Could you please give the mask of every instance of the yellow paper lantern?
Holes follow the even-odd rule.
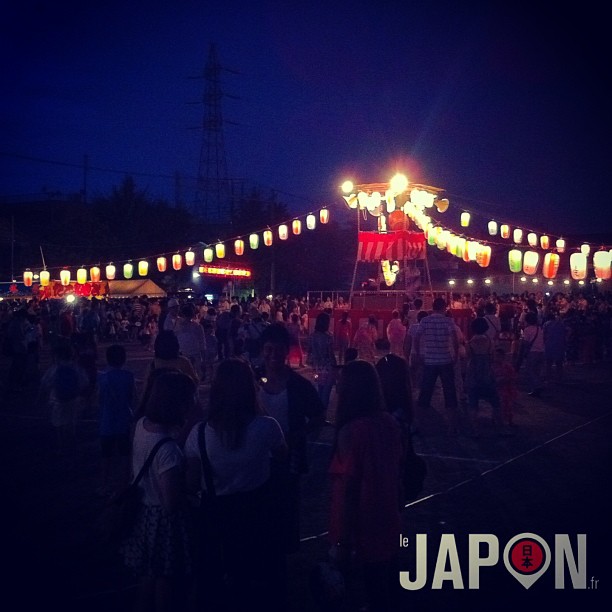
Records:
[[[123,269],[123,274],[125,279],[131,279],[133,275],[133,272],[134,268],[132,263],[129,262],[124,264]]]
[[[460,218],[460,223],[462,227],[468,227],[470,222],[470,213],[468,212],[462,212]]]
[[[282,240],[287,240],[288,236],[288,227],[286,224],[282,224],[278,226],[278,231],[279,239]]]
[[[255,233],[254,233],[249,236],[249,240],[250,248],[254,250],[258,248],[259,244],[259,235]]]
[[[294,235],[298,235],[301,233],[302,225],[300,220],[299,219],[295,219],[292,223],[292,230]]]
[[[92,266],[89,271],[90,277],[90,281],[93,282],[99,282],[101,277],[101,272],[99,267],[97,266]]]
[[[493,236],[497,235],[498,229],[498,225],[496,221],[492,220],[488,222],[488,229],[489,235]]]
[[[24,271],[23,276],[23,282],[26,287],[31,287],[33,283],[33,272],[28,269]]]
[[[543,264],[542,273],[544,277],[548,279],[552,279],[556,277],[558,271],[560,260],[560,256],[555,253],[546,253],[544,257]]]
[[[545,250],[549,248],[550,244],[550,240],[548,236],[543,234],[540,238],[540,244],[541,248]]]
[[[538,266],[539,262],[539,253],[536,251],[526,251],[524,255],[523,262],[523,272],[528,275],[534,275],[537,271]]]
[[[239,256],[243,255],[245,245],[244,240],[240,239],[236,239],[234,243],[234,247],[235,253],[238,257]]]
[[[510,229],[509,225],[503,223],[500,227],[500,233],[501,237],[505,239],[509,238],[510,233]]]
[[[110,280],[114,280],[116,275],[116,267],[112,264],[108,264],[105,269],[107,279]]]
[[[87,271],[85,268],[81,267],[82,268],[77,269],[77,276],[76,274],[77,283],[82,285],[86,283],[87,281]]]
[[[316,226],[316,219],[315,215],[311,213],[311,214],[307,215],[306,221],[307,227],[307,229],[312,230],[314,230]]]
[[[570,271],[571,275],[574,280],[582,280],[586,277],[587,267],[587,256],[584,252],[579,252],[570,254]]]
[[[562,238],[560,238],[556,240],[556,247],[559,253],[561,253],[565,252],[566,244],[565,240]]]
[[[273,242],[273,235],[271,230],[265,230],[263,233],[263,237],[264,245],[267,246],[271,246]]]
[[[186,265],[191,266],[193,266],[195,262],[195,254],[190,248],[189,250],[185,252],[185,261]]]
[[[522,251],[518,249],[513,249],[509,251],[508,256],[509,268],[511,272],[516,273],[520,272],[522,269],[522,257],[523,259]]]
[[[327,224],[329,221],[329,209],[325,208],[324,208],[320,210],[320,222],[323,224]],[[380,195],[379,193],[379,197],[380,199]]]
[[[49,286],[50,282],[50,273],[46,270],[44,270],[40,272],[40,286],[45,287]]]
[[[156,263],[157,263],[157,267],[159,272],[165,272],[167,268],[167,261],[166,257],[162,256],[160,256],[159,258],[158,256]]]
[[[69,286],[70,284],[71,274],[69,270],[65,269],[64,269],[60,271],[60,281],[62,286]]]
[[[593,262],[595,274],[597,278],[604,280],[610,279],[611,275],[611,259],[610,252],[605,250],[601,250],[595,252],[593,256]]]
[[[138,272],[140,276],[147,276],[148,272],[148,269],[149,265],[147,260],[140,260],[138,263]]]
[[[220,242],[215,245],[215,253],[217,257],[221,259],[225,257],[225,244]]]
[[[208,247],[204,249],[203,254],[204,260],[207,264],[208,263],[212,262],[214,257],[214,252],[213,248],[209,247]]]
[[[177,253],[172,256],[172,263],[174,270],[180,270],[182,267],[182,256],[178,253]]]

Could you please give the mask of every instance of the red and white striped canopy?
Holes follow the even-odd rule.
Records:
[[[423,232],[414,232],[401,230],[382,233],[367,231],[359,231],[358,259],[362,261],[398,260],[409,259],[425,259],[426,242]]]

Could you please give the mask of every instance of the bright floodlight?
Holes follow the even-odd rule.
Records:
[[[342,184],[341,188],[343,192],[348,194],[352,192],[354,187],[353,182],[349,180],[345,180]]]
[[[76,298],[75,298],[74,294],[68,294],[65,299],[66,299],[66,302],[71,303],[73,303],[74,302]]]
[[[408,185],[408,179],[405,175],[398,173],[391,179],[390,183],[390,187],[394,192],[399,193],[403,193],[407,189]]]

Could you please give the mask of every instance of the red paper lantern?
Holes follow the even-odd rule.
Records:
[[[409,225],[409,218],[403,211],[399,210],[395,210],[388,215],[388,225],[391,230],[407,230]]]

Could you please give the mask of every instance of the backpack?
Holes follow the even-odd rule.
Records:
[[[69,402],[77,398],[80,392],[80,384],[79,375],[75,367],[67,364],[62,364],[57,367],[54,379],[54,389],[57,400],[61,402]]]

